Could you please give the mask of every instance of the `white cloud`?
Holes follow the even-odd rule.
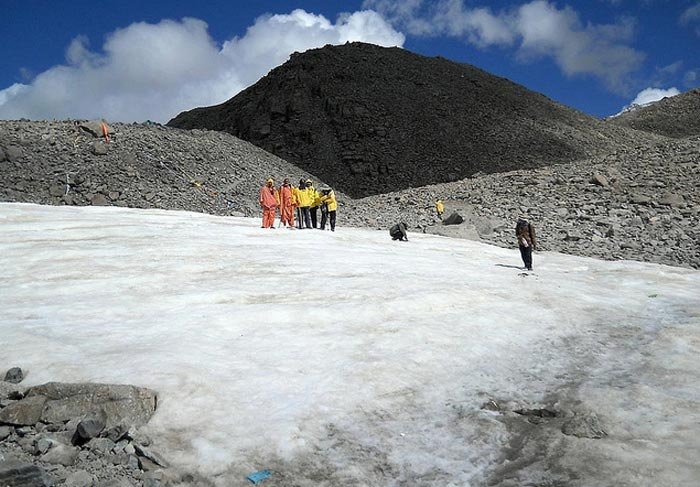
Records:
[[[650,88],[645,89],[640,92],[632,102],[634,104],[642,105],[658,101],[666,97],[671,97],[680,94],[680,91],[674,87],[667,89]]]
[[[405,38],[374,11],[360,11],[341,15],[334,24],[321,15],[296,10],[286,15],[269,15],[258,18],[242,37],[235,37],[218,46],[209,34],[207,24],[199,19],[185,18],[180,21],[164,20],[157,24],[135,23],[111,33],[99,52],[90,50],[87,37],[77,36],[66,49],[66,64],[55,66],[40,74],[30,84],[17,84],[0,91],[0,119],[23,118],[39,119],[64,118],[103,118],[116,121],[165,121],[185,109],[223,102],[286,60],[291,53],[329,44],[341,44],[347,41],[361,41],[388,46],[402,46]]]
[[[666,97],[671,97],[680,94],[680,91],[674,87],[667,89],[662,89],[649,87],[639,92],[635,98],[625,109],[635,105],[644,106],[662,99]]]
[[[684,11],[680,18],[680,23],[683,25],[690,25],[695,24],[695,33],[700,37],[700,3],[699,3],[691,7],[690,7]]]
[[[623,18],[612,24],[584,24],[576,11],[569,7],[559,8],[554,3],[544,0],[535,0],[511,9],[495,13],[489,8],[467,8],[462,0],[440,0],[436,3],[429,3],[413,0],[409,8],[394,0],[365,0],[363,7],[375,9],[396,25],[415,35],[433,36],[444,35],[462,38],[479,48],[494,47],[515,47],[518,58],[525,62],[542,57],[552,58],[567,76],[590,74],[600,79],[610,88],[616,91],[624,91],[627,76],[641,65],[645,55],[629,46],[634,34],[635,24],[631,18]]]

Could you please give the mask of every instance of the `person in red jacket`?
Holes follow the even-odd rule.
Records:
[[[270,228],[274,229],[274,221],[276,213],[276,209],[279,204],[279,195],[274,186],[274,182],[272,178],[268,178],[265,185],[260,190],[259,202],[263,211],[262,224],[262,228]]]
[[[279,188],[280,210],[280,216],[281,224],[286,227],[294,228],[294,211],[296,204],[296,198],[292,186],[291,186],[288,178],[284,178],[283,185]]]

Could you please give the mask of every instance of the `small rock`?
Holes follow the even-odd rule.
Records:
[[[140,464],[137,456],[133,455],[129,455],[128,458],[127,462],[127,466],[132,470],[139,470],[140,468]]]
[[[137,454],[141,457],[146,458],[158,465],[167,468],[168,464],[160,455],[155,452],[148,449],[143,446],[138,444],[134,444],[135,449]]]
[[[94,414],[82,420],[78,423],[76,431],[78,436],[83,440],[87,441],[98,436],[104,429],[106,424],[104,414]]]
[[[91,487],[95,485],[95,481],[94,477],[84,470],[78,470],[67,477],[63,485],[66,487]]]
[[[90,204],[93,206],[110,206],[110,204],[106,197],[102,194],[97,194],[93,195],[90,199]]]
[[[49,189],[49,194],[54,197],[60,197],[64,196],[65,192],[65,185],[61,185],[55,184],[57,185],[52,185]]]
[[[114,442],[107,438],[92,438],[86,445],[90,450],[98,453],[103,455],[108,453],[113,450],[116,446]]]
[[[16,384],[21,382],[24,378],[24,375],[22,369],[18,367],[13,367],[6,372],[4,380],[8,382]]]
[[[666,193],[658,200],[659,204],[666,206],[679,207],[685,205],[685,200],[682,195],[677,194],[673,193]]]
[[[96,155],[106,155],[108,151],[108,149],[107,145],[103,142],[94,142],[92,145],[92,153]]]
[[[49,451],[55,444],[56,446],[56,442],[50,438],[46,437],[40,437],[35,443],[34,453],[38,455],[42,455]]]
[[[609,186],[609,182],[607,178],[599,172],[595,172],[591,178],[590,183],[598,185],[603,187],[607,187]]]
[[[5,156],[8,161],[13,162],[17,162],[23,157],[23,152],[21,148],[16,146],[11,146],[6,148],[5,152]]]
[[[563,424],[561,430],[564,434],[581,438],[588,438],[599,439],[605,437],[607,435],[602,426],[599,419],[595,413],[590,413],[586,414],[577,414],[570,420]]]
[[[71,466],[75,464],[79,454],[79,449],[58,443],[40,458],[41,461],[53,464],[58,464],[66,466]]]
[[[0,441],[4,440],[10,436],[12,432],[12,428],[8,426],[0,426]]]

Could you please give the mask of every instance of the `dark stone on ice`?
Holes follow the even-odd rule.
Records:
[[[442,221],[443,225],[458,225],[464,222],[464,218],[462,216],[455,212],[453,212],[453,213]]]
[[[15,383],[15,384],[19,383],[24,379],[24,375],[22,369],[18,367],[13,367],[6,372],[4,380],[7,382]]]

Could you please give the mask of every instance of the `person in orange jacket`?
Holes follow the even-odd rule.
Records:
[[[280,220],[282,225],[286,227],[294,228],[294,210],[296,206],[296,196],[290,183],[288,178],[284,178],[283,185],[279,188],[280,210]]]
[[[272,178],[268,178],[265,185],[260,190],[259,202],[263,211],[262,224],[262,228],[270,228],[274,229],[274,221],[277,207],[279,206],[279,195],[274,186],[274,182]]]

